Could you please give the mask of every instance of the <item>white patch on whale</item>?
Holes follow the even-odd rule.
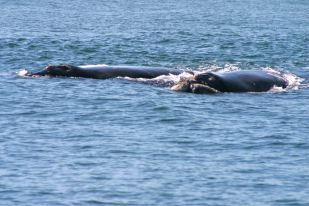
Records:
[[[105,67],[109,65],[103,64],[98,64],[96,65],[82,65],[78,66],[78,67],[86,69],[89,68],[94,68],[95,69],[96,68]]]

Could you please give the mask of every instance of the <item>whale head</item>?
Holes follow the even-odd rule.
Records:
[[[69,65],[59,65],[53,66],[55,65],[50,65],[46,67],[41,71],[36,73],[31,74],[33,75],[31,76],[76,76],[76,75],[78,71],[78,67],[73,66]]]
[[[182,79],[170,89],[177,91],[187,92],[201,94],[211,93],[215,93],[219,92],[221,87],[223,86],[219,76],[213,73],[209,72],[205,72],[205,73],[198,74],[196,75],[192,78],[186,78]]]
[[[198,83],[209,87],[222,92],[224,85],[220,76],[219,75],[212,72],[204,72],[206,73],[201,73],[194,76],[194,80]]]
[[[48,66],[43,69],[46,71],[47,75],[54,76],[72,76],[74,69],[75,68],[69,65],[59,65],[55,66]]]

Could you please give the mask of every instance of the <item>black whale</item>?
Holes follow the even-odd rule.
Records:
[[[146,78],[148,79],[157,77],[161,75],[176,74],[180,74],[181,72],[176,70],[159,67],[144,67],[122,66],[111,66],[103,65],[83,66],[61,65],[55,66],[49,66],[45,67],[42,71],[35,73],[29,75],[32,76],[56,76],[75,77],[79,77],[99,79],[104,79],[120,77],[142,78]]]
[[[196,93],[203,94],[207,93],[230,92],[263,92],[268,91],[275,86],[285,88],[288,86],[288,81],[282,76],[276,73],[267,71],[243,70],[241,71],[236,71],[220,73],[216,72],[206,72],[194,75],[190,78],[184,78],[170,89],[177,91]],[[177,75],[183,72],[178,70],[159,67],[144,67],[122,66],[93,65],[88,66],[57,65],[59,66],[47,66],[40,72],[29,74],[29,76],[54,76],[77,77],[104,79],[120,77],[141,78],[145,78],[149,79],[164,75],[173,74]]]
[[[191,78],[182,80],[178,83],[173,86],[171,90],[178,91],[189,92],[193,93],[197,93],[201,94],[206,93],[231,92],[264,92],[268,91],[274,87],[278,87],[285,88],[288,86],[288,81],[282,76],[276,73],[265,71],[244,70],[242,71],[236,71],[221,73],[211,72],[207,72],[195,75]]]

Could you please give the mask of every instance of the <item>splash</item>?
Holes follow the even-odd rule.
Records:
[[[29,71],[25,69],[22,69],[16,72],[17,76],[25,77],[26,76],[29,74]]]
[[[276,87],[276,86],[272,88],[269,92],[282,92],[292,90],[298,90],[301,85],[301,84],[304,80],[296,75],[286,71],[280,70],[276,70],[270,67],[264,67],[266,68],[262,68],[262,70],[270,73],[273,75],[283,78],[288,81],[288,86],[285,88],[280,87]]]
[[[154,85],[164,87],[170,87],[179,82],[181,79],[186,78],[186,79],[194,77],[192,72],[185,71],[178,75],[168,74],[170,75],[162,75],[152,79],[140,78],[121,77],[117,78],[119,79],[123,79],[131,81],[133,81],[141,83]]]
[[[226,64],[223,66],[211,65],[204,67],[206,66],[201,66],[194,70],[193,72],[196,74],[202,73],[205,72],[215,72],[222,73],[226,72],[237,71],[241,69],[235,64]]]

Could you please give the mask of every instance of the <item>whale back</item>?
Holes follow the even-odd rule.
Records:
[[[221,79],[222,79],[226,89],[226,92],[263,92],[268,91],[275,86],[284,88],[287,87],[288,83],[286,80],[281,77],[275,75],[265,71],[249,71],[243,70],[245,71],[238,71],[228,72],[220,74]]]
[[[85,72],[85,74],[89,74],[93,75],[93,78],[105,79],[110,78],[122,77],[139,78],[145,78],[149,79],[157,77],[163,75],[176,74],[180,74],[180,72],[176,70],[169,69],[160,67],[143,67],[123,66],[104,66],[100,67],[92,67],[94,68],[89,67],[85,69],[81,68],[81,70]]]
[[[62,65],[55,66],[48,66],[41,71],[36,73],[33,73],[32,76],[36,75],[39,76],[54,76],[77,77],[91,78],[100,79],[104,79],[120,77],[141,78],[146,78],[148,79],[157,77],[163,75],[176,74],[180,74],[181,72],[176,70],[159,67],[144,67],[122,66],[116,66],[98,65],[84,66]]]

